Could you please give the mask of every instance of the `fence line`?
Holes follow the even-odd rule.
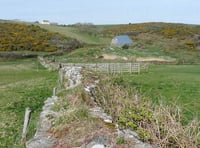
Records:
[[[65,63],[61,65],[63,66],[67,66],[71,67],[74,66],[78,66],[87,68],[92,69],[95,71],[97,71],[105,73],[122,73],[127,72],[132,73],[136,73],[140,74],[141,70],[147,70],[147,64],[139,63],[97,63],[93,64],[89,63]]]
[[[141,71],[148,71],[148,63],[144,63],[138,62],[132,63],[128,62],[130,63],[59,63],[53,62],[43,58],[44,57],[38,57],[39,60],[41,64],[50,70],[58,70],[60,67],[61,64],[61,67],[65,67],[66,66],[71,67],[75,66],[79,67],[83,67],[91,69],[95,71],[97,71],[105,73],[114,73],[112,74],[118,73],[122,73],[127,72],[132,73],[136,73],[140,74]]]

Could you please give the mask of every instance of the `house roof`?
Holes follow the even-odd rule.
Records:
[[[133,43],[133,42],[130,38],[129,36],[125,35],[120,35],[122,36],[117,36],[112,39],[111,44],[113,46],[122,46],[126,44],[128,45],[132,45]]]

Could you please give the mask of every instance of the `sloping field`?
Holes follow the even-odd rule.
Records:
[[[109,44],[110,42],[110,38],[101,37],[99,31],[98,33],[98,29],[100,32],[101,28],[99,27],[95,28],[89,27],[85,28],[64,26],[46,25],[38,25],[43,28],[54,32],[59,32],[57,33],[63,34],[68,37],[74,38],[85,43],[90,44]]]
[[[19,147],[23,124],[25,108],[30,107],[32,111],[31,116],[31,121],[28,134],[28,137],[32,137],[35,131],[35,129],[39,115],[39,113],[43,105],[43,101],[48,97],[51,96],[53,87],[56,85],[57,74],[52,72],[50,73],[36,62],[36,60],[32,60],[23,60],[4,62],[0,62],[0,147]]]

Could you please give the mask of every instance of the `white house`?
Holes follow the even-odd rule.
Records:
[[[44,20],[39,23],[42,24],[50,25],[50,22],[48,20]]]

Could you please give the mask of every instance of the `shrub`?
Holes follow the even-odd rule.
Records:
[[[125,144],[126,142],[127,141],[123,138],[121,137],[117,139],[117,144]]]
[[[18,51],[22,50],[39,51],[46,51],[50,52],[62,49],[62,50],[69,51],[78,48],[82,46],[81,43],[74,39],[66,37],[57,33],[53,33],[41,28],[38,26],[21,24],[17,23],[0,23],[0,32],[1,36],[0,41],[0,51]]]
[[[187,42],[183,43],[191,48],[195,48],[196,44],[195,46],[195,42],[190,40],[191,41],[185,41]]]
[[[129,45],[128,44],[124,44],[122,47],[122,49],[128,49],[129,47]]]

